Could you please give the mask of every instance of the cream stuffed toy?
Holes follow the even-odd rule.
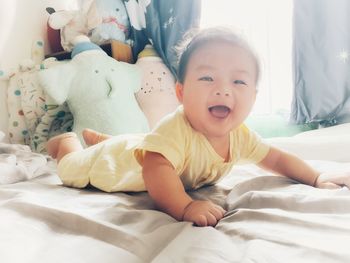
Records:
[[[55,30],[60,30],[61,44],[64,50],[69,51],[73,50],[74,44],[73,42],[76,36],[83,35],[88,36],[93,43],[98,44],[102,44],[107,42],[110,40],[117,40],[125,43],[130,26],[129,19],[124,4],[122,0],[85,0],[82,5],[81,9],[77,10],[64,10],[56,11],[51,7],[47,8],[47,11],[50,15],[48,19],[48,26]]]
[[[99,22],[96,18],[96,9],[94,5],[89,6],[91,7],[80,10],[64,10],[56,11],[52,8],[46,8],[50,14],[48,21],[48,26],[55,30],[60,30],[60,35],[61,45],[64,50],[69,51],[73,49],[74,45],[73,40],[77,37],[81,35],[88,35],[90,31],[97,26]]]
[[[96,27],[92,29],[89,33],[90,40],[94,43],[98,44],[102,44],[107,42],[111,40],[117,40],[122,42],[126,42],[127,37],[130,26],[128,15],[126,9],[122,0],[94,0],[91,5],[90,9],[96,10],[94,13],[95,17]],[[90,19],[92,18],[90,15]]]

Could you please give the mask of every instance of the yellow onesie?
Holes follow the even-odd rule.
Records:
[[[269,146],[263,143],[258,136],[243,124],[236,129],[230,132],[230,159],[226,162],[218,155],[204,136],[192,129],[183,112],[184,107],[180,106],[175,112],[167,116],[157,125],[153,131],[147,134],[137,134],[119,135],[78,152],[74,152],[67,155],[61,160],[58,166],[58,174],[65,185],[81,188],[85,187],[88,183],[106,192],[127,191],[146,191],[141,172],[144,153],[148,151],[160,153],[171,163],[182,181],[186,189],[195,189],[204,185],[213,184],[226,175],[236,162],[245,162],[258,163],[265,157],[269,150]]]

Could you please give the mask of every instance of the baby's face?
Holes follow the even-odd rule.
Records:
[[[187,68],[186,76],[183,84],[177,83],[178,97],[183,106],[186,117],[194,129],[205,135],[208,139],[212,139],[226,136],[233,129],[237,128],[246,118],[252,109],[256,96],[256,65],[254,60],[250,54],[244,49],[229,43],[217,41],[205,44],[193,53],[189,61]]]

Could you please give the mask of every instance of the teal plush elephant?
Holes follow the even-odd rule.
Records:
[[[39,79],[45,91],[56,103],[60,105],[66,101],[73,116],[74,122],[73,129],[80,137],[83,128],[91,128],[101,132],[114,135],[128,133],[140,133],[147,132],[149,128],[146,117],[141,110],[135,98],[135,93],[141,88],[141,74],[135,65],[117,61],[109,56],[96,45],[84,38],[84,41],[75,45],[72,54],[72,58],[70,62],[47,69],[39,72]]]

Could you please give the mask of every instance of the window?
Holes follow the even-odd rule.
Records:
[[[220,0],[202,0],[202,6],[201,27],[206,27],[218,25],[226,25],[235,27],[244,34],[259,56],[262,68],[258,94],[256,103],[252,114],[270,114],[282,111],[289,113],[292,96],[292,8],[292,0]]]

